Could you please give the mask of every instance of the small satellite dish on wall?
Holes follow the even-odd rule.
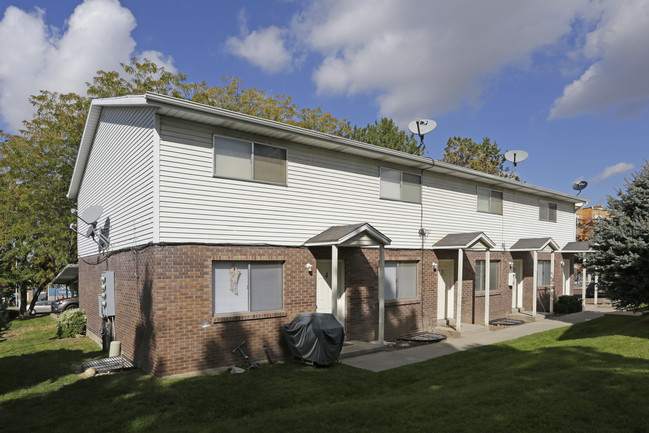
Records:
[[[420,138],[420,146],[418,147],[418,151],[419,155],[422,155],[425,148],[424,145],[424,135],[432,131],[437,127],[437,123],[433,120],[429,119],[417,119],[411,122],[410,121],[408,128],[413,134],[417,134]]]
[[[103,208],[98,205],[93,205],[85,209],[78,217],[87,224],[95,224],[103,212]]]
[[[572,186],[572,189],[578,191],[577,195],[578,195],[587,187],[588,183],[587,181],[582,180],[580,181],[574,182]]]
[[[523,161],[527,159],[529,155],[526,151],[520,150],[510,150],[512,151],[507,151],[505,154],[505,159],[508,161],[513,163],[515,168],[516,167],[518,163]]]

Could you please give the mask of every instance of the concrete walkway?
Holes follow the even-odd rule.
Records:
[[[384,351],[341,359],[342,364],[377,372],[420,362],[473,348],[515,339],[544,331],[568,326],[601,317],[605,314],[614,312],[614,308],[599,306],[587,305],[585,311],[561,316],[549,316],[542,320],[509,327],[501,330],[485,332],[460,338],[450,338],[442,342],[429,344],[410,348],[391,351]]]

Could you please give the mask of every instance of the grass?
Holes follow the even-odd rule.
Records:
[[[606,317],[582,324],[534,335],[513,341],[480,348],[380,373],[373,373],[341,365],[325,369],[306,367],[290,363],[268,366],[240,375],[227,374],[170,380],[155,379],[139,371],[83,379],[69,373],[71,365],[98,355],[95,345],[86,339],[55,340],[55,323],[48,317],[15,322],[0,338],[0,426],[1,431],[98,432],[275,432],[362,432],[438,431],[451,432],[646,432],[649,413],[649,317]]]

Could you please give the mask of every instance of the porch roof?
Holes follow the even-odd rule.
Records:
[[[69,284],[77,280],[78,280],[78,264],[69,264],[64,267],[51,283],[52,284]]]
[[[311,238],[304,243],[305,246],[328,246],[332,245],[349,246],[372,246],[389,245],[392,240],[383,234],[368,223],[358,223],[349,225],[335,226],[331,227]]]
[[[466,233],[462,233],[448,234],[434,244],[433,245],[433,249],[461,249],[474,248],[477,244],[481,244],[484,248],[489,249],[494,248],[496,245],[491,239],[482,232],[470,232]]]
[[[512,251],[540,251],[544,250],[549,247],[554,251],[559,250],[558,244],[550,237],[543,238],[522,238],[512,245],[509,250]]]
[[[585,241],[576,241],[574,242],[568,242],[561,250],[561,252],[566,253],[580,253],[593,252],[592,243]]]

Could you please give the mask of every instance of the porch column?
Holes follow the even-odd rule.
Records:
[[[332,245],[332,254],[331,274],[332,300],[331,311],[334,316],[340,321],[338,317],[338,253],[338,249],[337,245]]]
[[[594,305],[597,306],[598,304],[598,276],[599,275],[595,274],[594,281]]]
[[[534,318],[536,316],[537,308],[537,296],[538,286],[537,282],[538,264],[538,251],[534,250],[533,253],[533,293],[532,310],[532,314]]]
[[[489,328],[490,304],[490,250],[488,249],[486,250],[485,259],[485,305],[484,316],[485,326]]]
[[[385,275],[384,270],[385,264],[384,249],[384,245],[380,245],[379,248],[380,257],[379,264],[379,279],[378,292],[379,314],[379,320],[378,341],[380,345],[384,345],[384,327],[385,305]]]
[[[586,301],[586,269],[584,265],[582,263],[582,309],[586,310],[585,309]]]
[[[554,294],[555,292],[555,273],[554,269],[555,263],[555,255],[554,250],[551,254],[551,276],[550,297],[550,302],[549,309],[550,313],[553,313]]]
[[[458,281],[456,291],[457,295],[456,296],[456,330],[459,331],[461,330],[461,322],[462,300],[463,274],[463,256],[464,250],[460,248],[458,251]]]

